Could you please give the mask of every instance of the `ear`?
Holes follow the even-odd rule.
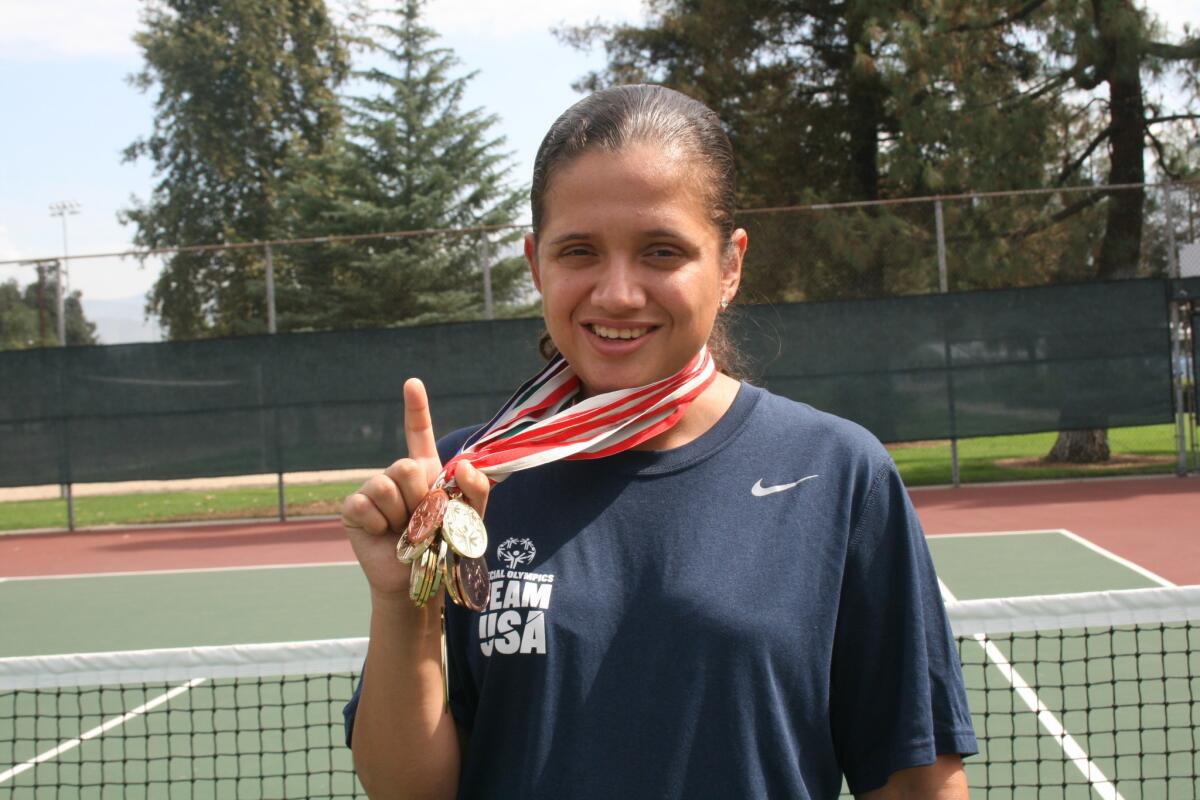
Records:
[[[530,232],[525,234],[524,241],[524,255],[530,269],[532,280],[536,289],[541,293],[540,274],[537,256],[537,249],[534,234]]]
[[[732,251],[727,257],[723,266],[721,279],[722,297],[731,302],[737,293],[740,282],[744,257],[748,244],[748,234],[744,229],[738,228],[731,235]]]

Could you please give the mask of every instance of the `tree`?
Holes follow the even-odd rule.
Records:
[[[421,1],[406,0],[388,14],[393,23],[377,25],[367,47],[374,66],[356,74],[367,91],[344,100],[345,136],[331,149],[295,171],[282,205],[292,235],[296,237],[512,225],[522,205],[524,191],[508,186],[509,163],[503,140],[490,134],[498,119],[478,109],[464,110],[461,103],[471,75],[455,76],[458,62],[451,51],[435,46],[436,33],[421,24]],[[504,229],[490,235],[447,233],[289,249],[280,303],[282,328],[352,328],[480,317],[484,309],[482,263],[489,261],[493,291],[498,304],[520,301],[525,271],[523,259],[499,257],[518,234]]]
[[[566,41],[581,47],[603,41],[608,67],[583,79],[581,89],[636,79],[672,85],[709,103],[727,123],[739,156],[742,206],[873,200],[941,193],[1064,186],[1082,183],[1143,183],[1145,154],[1149,146],[1164,177],[1179,177],[1195,170],[1199,40],[1159,42],[1154,23],[1129,0],[905,0],[899,3],[856,0],[652,0],[645,26],[586,26],[561,32]],[[950,222],[954,251],[963,266],[951,286],[962,288],[1133,276],[1143,249],[1144,195],[1141,191],[1096,193],[964,206]],[[875,207],[810,215],[744,214],[754,242],[743,283],[755,299],[790,300],[903,293],[931,289],[929,211],[910,206],[892,210]],[[1102,433],[1064,434],[1054,456],[1075,459],[1107,458]],[[1144,78],[1171,72],[1186,96],[1174,109],[1148,99]]]
[[[135,38],[146,64],[131,80],[140,90],[158,89],[153,133],[126,148],[125,159],[151,158],[159,179],[148,202],[135,202],[121,217],[136,226],[135,243],[148,249],[268,239],[277,228],[276,199],[287,178],[283,167],[324,151],[340,120],[333,90],[348,70],[345,46],[329,17],[323,0],[150,0]],[[189,252],[169,256],[148,299],[147,311],[160,316],[170,338],[265,331],[261,252],[256,249],[220,252]]]
[[[1156,40],[1156,24],[1129,0],[1090,0],[1080,12],[1069,9],[1055,41],[1063,59],[1054,80],[1065,90],[1075,88],[1090,92],[1106,86],[1108,95],[1091,97],[1099,102],[1099,132],[1062,169],[1063,178],[1073,175],[1087,159],[1107,144],[1107,185],[1142,184],[1146,180],[1145,161],[1147,146],[1155,154],[1159,169],[1167,177],[1177,178],[1196,165],[1187,165],[1187,149],[1172,149],[1161,128],[1174,123],[1192,123],[1200,119],[1200,93],[1195,75],[1200,65],[1200,36],[1177,44]],[[1103,279],[1136,277],[1143,246],[1146,196],[1141,188],[1110,193],[1106,198],[1104,233],[1095,256],[1095,278]],[[1107,461],[1110,455],[1106,430],[1061,431],[1046,460],[1074,462]],[[1180,68],[1181,82],[1190,90],[1180,99],[1181,108],[1166,111],[1148,100],[1144,75],[1160,76],[1171,68]]]
[[[26,286],[23,293],[14,278],[0,284],[0,350],[23,349],[44,346],[58,346],[57,308],[54,300],[56,285],[54,276],[49,276],[41,288],[36,282]],[[96,325],[87,319],[83,311],[80,291],[76,290],[64,297],[67,345],[97,344]]]
[[[981,26],[1001,3],[969,1],[789,0],[658,0],[645,26],[586,26],[561,32],[566,41],[582,48],[603,40],[609,62],[605,70],[584,77],[580,89],[632,80],[647,80],[673,86],[706,102],[726,121],[739,160],[740,202],[746,208],[846,201],[873,201],[964,189],[1013,189],[1043,184],[1042,142],[1055,133],[1056,98],[1003,107],[1037,68],[1036,59],[1009,28]],[[742,217],[754,240],[744,283],[751,297],[771,301],[870,296],[927,291],[936,284],[932,206],[871,207],[812,215],[753,214]],[[986,223],[998,227],[1004,223],[992,216]]]
[[[6,350],[21,349],[39,346],[37,308],[31,309],[25,305],[17,281],[11,279],[0,284],[0,349]]]

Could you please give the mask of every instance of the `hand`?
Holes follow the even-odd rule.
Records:
[[[374,595],[407,598],[411,567],[400,562],[396,557],[395,548],[412,512],[425,496],[440,473],[442,465],[437,449],[426,391],[421,381],[414,378],[404,384],[405,418],[404,422],[408,456],[395,462],[381,473],[367,480],[359,490],[345,499],[342,506],[341,521]],[[490,484],[486,476],[464,460],[456,470],[455,481],[466,499],[482,516],[485,510]]]

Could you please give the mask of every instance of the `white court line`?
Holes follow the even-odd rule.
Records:
[[[336,562],[320,562],[285,564],[242,565],[236,566],[153,570],[105,572],[101,573],[59,574],[46,575],[14,576],[0,580],[25,581],[82,579],[100,577],[125,577],[147,575],[169,575],[220,572],[234,572],[243,571],[355,566],[357,561],[338,561]]]
[[[1104,800],[1125,800],[1112,782],[1090,758],[1087,753],[1073,736],[1067,732],[1061,722],[1040,699],[1036,692],[1016,670],[996,645],[987,638],[986,634],[976,634],[972,637],[982,647],[987,658],[995,665],[1027,708],[1034,713],[1045,730],[1051,735],[1084,778]],[[945,600],[952,601],[956,599],[945,583],[938,579]]]
[[[1069,539],[1165,587],[1171,587],[1177,585],[1172,582],[1141,566],[1134,562],[1124,558],[1085,538],[1065,529],[1059,529],[1061,533]]]
[[[926,537],[930,539],[1017,536],[1041,534],[1059,534],[1080,545],[1085,547],[1110,560],[1164,587],[1174,587],[1174,583],[1130,560],[1120,556],[1105,548],[1067,529],[1059,528],[1057,529],[1005,531],[969,533],[936,534]]]
[[[195,678],[160,695],[118,717],[113,718],[73,739],[65,740],[55,747],[40,754],[31,759],[0,773],[0,785],[41,763],[52,759],[79,746],[85,741],[101,736],[108,731],[169,701],[179,695],[204,682],[206,678]]]
[[[928,534],[927,538],[932,539],[955,538],[997,537],[1012,536],[1017,536],[1060,533],[1061,529],[1039,529],[1035,530],[1016,530],[981,532],[953,533],[939,534]]]

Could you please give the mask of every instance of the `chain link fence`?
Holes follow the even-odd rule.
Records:
[[[745,306],[740,333],[771,388],[861,420],[886,441],[1061,429],[1177,419],[1179,470],[1200,468],[1192,361],[1199,278],[1180,282],[1173,297],[1135,281],[1113,289],[1112,279],[1200,276],[1200,183],[960,195],[894,201],[744,210],[738,216],[751,238],[738,305]],[[289,389],[285,365],[328,380],[354,382],[353,374],[331,378],[306,350],[315,340],[265,343],[258,334],[330,332],[319,351],[336,343],[336,333],[415,327],[403,355],[406,370],[437,354],[437,363],[481,375],[520,359],[508,351],[499,361],[470,352],[442,352],[464,330],[427,324],[524,317],[522,347],[532,354],[540,309],[520,253],[521,226],[459,230],[413,231],[74,256],[73,269],[106,269],[125,259],[165,260],[151,300],[172,313],[167,319],[174,342],[162,351],[115,348],[88,380],[106,382],[99,395],[64,390],[55,396],[76,410],[56,410],[54,392],[39,401],[39,415],[9,414],[8,420],[25,420],[8,434],[34,439],[9,454],[55,447],[60,455],[38,471],[48,480],[101,480],[114,473],[101,455],[80,459],[88,441],[62,441],[68,418],[95,418],[95,397],[111,399],[97,443],[139,439],[137,420],[121,428],[130,397],[153,404],[155,424],[170,426],[206,409],[193,408],[195,382],[213,380],[245,394],[225,403],[204,430],[229,432],[218,416],[241,413],[248,431],[210,464],[176,463],[148,472],[139,465],[161,461],[154,446],[115,473],[166,477],[347,466],[393,451],[397,434],[388,410],[400,396],[307,397],[303,382]],[[1105,253],[1114,198],[1140,192],[1144,208],[1140,251],[1120,262]],[[204,349],[214,375],[179,373],[174,359],[189,339],[215,339]],[[46,353],[31,352],[5,362],[35,386]],[[476,418],[511,385],[475,387],[467,403]],[[917,403],[903,416],[882,414],[874,385],[901,405]],[[63,365],[97,362],[82,354],[55,362],[54,379],[75,385]],[[333,359],[353,372],[367,368],[355,346]],[[1114,386],[1125,386],[1120,413],[1108,414],[1102,406]],[[1001,383],[1008,392],[1046,401],[993,404]],[[1075,289],[1052,295],[995,292],[1056,286]],[[371,431],[363,434],[356,405],[371,405]],[[829,358],[816,356],[811,344],[837,337]],[[357,427],[362,441],[343,447],[340,430]],[[951,293],[945,303],[898,302]],[[193,436],[199,429],[188,422],[171,435]],[[1105,378],[1087,377],[1089,358],[1095,362]],[[169,398],[182,390],[190,399],[180,406]],[[319,425],[305,405],[324,408]],[[1150,318],[1169,305],[1169,321]],[[264,351],[236,370],[248,351]],[[1071,360],[1069,377],[1055,361]],[[400,340],[388,338],[391,355]]]

